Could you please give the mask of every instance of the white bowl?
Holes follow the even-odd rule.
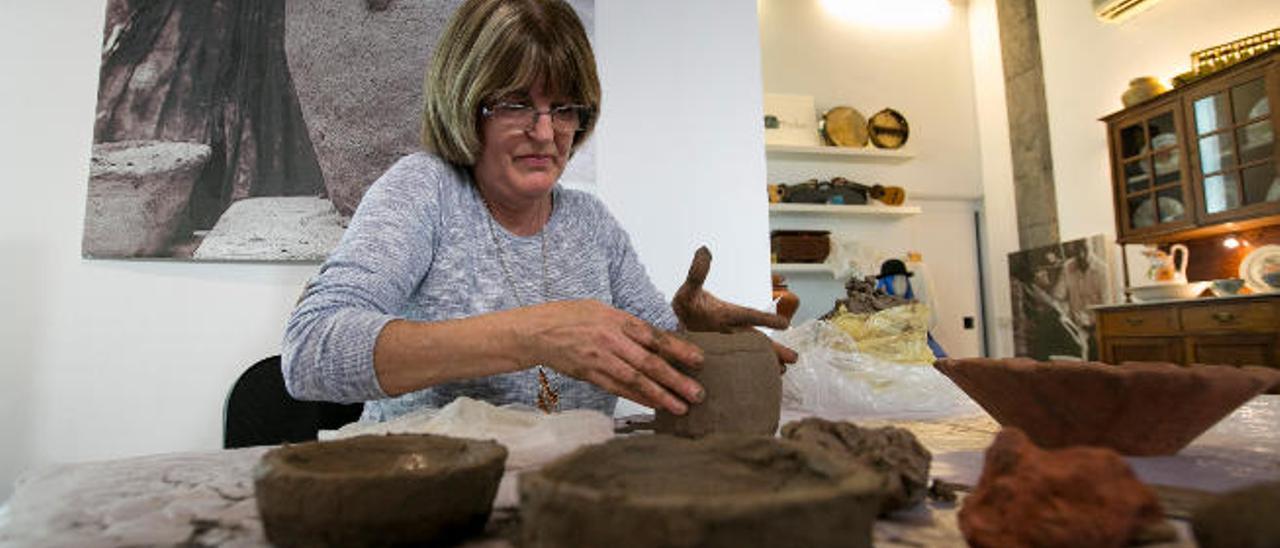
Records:
[[[1197,297],[1209,286],[1211,282],[1191,282],[1189,283],[1172,283],[1129,287],[1128,292],[1133,299],[1139,302],[1148,302],[1189,299]]]

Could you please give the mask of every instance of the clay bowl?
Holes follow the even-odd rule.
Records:
[[[468,440],[430,435],[391,435],[387,436],[363,436],[337,441],[288,445],[267,452],[254,470],[255,492],[267,539],[275,546],[359,546],[409,544],[447,544],[481,531],[488,519],[507,455],[507,450],[496,442]]]
[[[1258,367],[1241,367],[1202,365],[1187,367],[1166,363],[1127,363],[1117,366],[1093,362],[1039,362],[1028,358],[995,359],[942,359],[934,364],[1002,425],[1020,427],[1039,447],[1050,448],[1085,445],[1109,447],[1129,456],[1173,455],[1245,402],[1280,382],[1280,370]]]
[[[684,368],[680,370],[701,384],[707,394],[704,400],[691,406],[685,415],[677,416],[661,409],[655,413],[654,428],[656,432],[692,438],[718,433],[772,436],[778,430],[781,408],[781,378],[777,358],[769,338],[760,332],[752,330],[737,333],[691,332],[682,333],[682,337],[700,348],[704,355],[704,362],[698,368]]]
[[[838,460],[819,447],[766,436],[719,435],[693,440],[663,435],[637,435],[583,448],[533,472],[520,475],[522,546],[528,548],[578,546],[628,547],[870,546],[871,525],[888,488],[884,475],[857,463]]]

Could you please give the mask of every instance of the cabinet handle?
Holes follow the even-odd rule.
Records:
[[[1212,317],[1221,323],[1228,323],[1234,321],[1236,318],[1235,314],[1230,312],[1216,312],[1212,314]]]
[[[1125,319],[1125,320],[1128,325],[1133,326],[1137,326],[1143,324],[1143,319],[1141,318],[1129,317]]]

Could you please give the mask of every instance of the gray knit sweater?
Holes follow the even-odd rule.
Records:
[[[385,323],[397,318],[426,321],[457,319],[548,301],[590,298],[609,304],[666,330],[678,325],[670,305],[649,280],[623,230],[599,200],[587,193],[555,187],[553,212],[541,235],[517,237],[495,222],[490,233],[490,215],[471,182],[469,172],[422,152],[402,158],[369,188],[342,239],[309,285],[287,324],[283,347],[283,371],[289,392],[300,399],[366,403],[363,420],[385,420],[422,407],[441,407],[462,395],[499,405],[512,403],[535,404],[539,388],[535,369],[444,384],[390,399],[378,385],[372,363],[374,342]],[[593,385],[548,371],[562,409],[591,408],[611,415],[617,398]],[[545,241],[548,294],[543,295],[543,237]],[[499,251],[511,278],[504,276]]]

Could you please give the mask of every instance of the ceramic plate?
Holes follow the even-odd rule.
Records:
[[[868,141],[867,122],[863,115],[853,108],[846,106],[837,106],[824,114],[822,121],[822,133],[832,145],[846,147],[860,148],[866,146]]]
[[[1276,291],[1280,290],[1267,284],[1263,277],[1268,274],[1280,272],[1280,245],[1264,245],[1249,253],[1240,264],[1239,271],[1239,277],[1244,280],[1247,286],[1254,291],[1260,293]]]

